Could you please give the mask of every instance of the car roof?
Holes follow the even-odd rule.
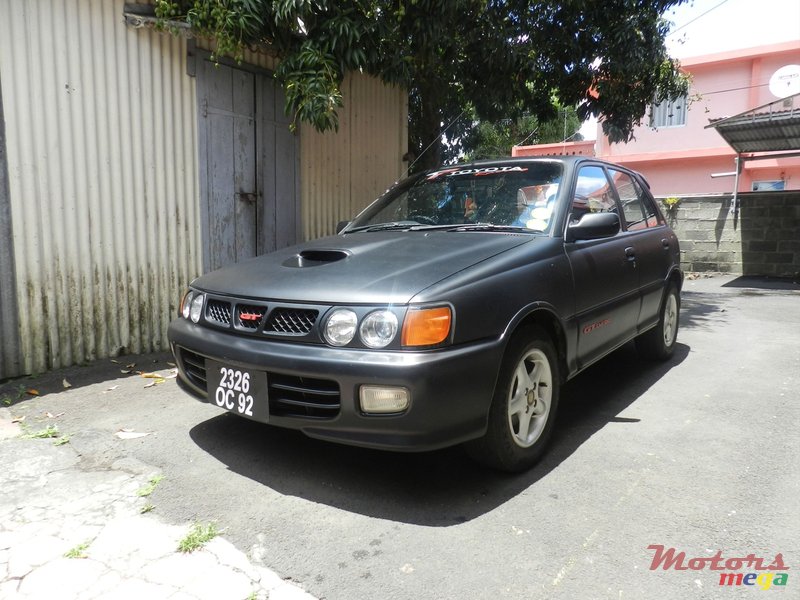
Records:
[[[609,165],[620,166],[607,161],[589,156],[581,155],[544,155],[540,156],[520,157],[508,157],[489,159],[484,159],[468,162],[458,163],[450,165],[445,165],[432,170],[440,170],[444,168],[465,167],[477,166],[482,167],[497,165],[522,164],[540,162],[561,162],[567,164],[574,164],[587,161],[596,162]]]

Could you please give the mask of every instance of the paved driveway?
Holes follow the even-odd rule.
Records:
[[[565,386],[557,430],[548,456],[530,472],[512,477],[475,467],[459,449],[416,455],[392,454],[331,445],[226,415],[181,393],[172,379],[146,389],[147,379],[118,373],[125,366],[106,361],[21,382],[43,394],[12,405],[11,412],[33,419],[50,413],[61,431],[71,434],[69,445],[80,453],[82,469],[107,470],[119,458],[131,458],[154,467],[165,476],[152,495],[153,516],[173,525],[215,520],[227,539],[259,565],[267,566],[326,600],[434,598],[438,599],[605,598],[729,598],[735,591],[719,585],[720,571],[709,568],[650,570],[654,545],[686,553],[686,560],[722,553],[722,560],[753,555],[770,565],[778,553],[787,567],[786,597],[800,594],[800,401],[800,285],[715,276],[685,282],[678,346],[673,360],[663,365],[640,361],[631,345],[624,347]],[[140,370],[168,369],[165,355],[131,358]],[[150,435],[122,441],[113,434],[124,428]],[[0,397],[18,394],[19,380],[0,386]],[[758,573],[755,560],[731,572]]]

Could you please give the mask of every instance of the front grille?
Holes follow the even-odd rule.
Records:
[[[334,418],[338,415],[340,408],[340,391],[338,385],[335,381],[268,373],[268,391],[270,407],[270,413],[277,416],[287,416],[326,419]]]
[[[183,365],[184,370],[191,383],[204,390],[207,388],[207,383],[205,363],[205,359],[201,356],[190,351],[184,348],[179,347],[179,357]]]
[[[237,306],[237,325],[243,328],[253,330],[257,330],[261,323],[266,312],[266,307],[260,306],[240,305]]]
[[[231,306],[229,302],[222,301],[214,299],[209,299],[207,303],[206,314],[206,319],[212,321],[225,325],[230,325],[231,321]]]
[[[296,417],[318,419],[331,419],[339,415],[341,402],[339,385],[335,381],[280,374],[267,372],[269,406],[270,414],[277,416]],[[205,366],[205,358],[178,345],[178,357],[186,375],[191,383],[202,390],[207,390],[207,374]]]
[[[311,329],[316,321],[318,314],[318,310],[307,309],[277,308],[272,311],[265,327],[265,332],[295,334],[307,334]]]

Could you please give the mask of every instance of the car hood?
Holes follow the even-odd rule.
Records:
[[[436,231],[403,231],[399,232],[362,232],[323,238],[241,262],[209,273],[195,280],[192,286],[203,291],[254,299],[258,298],[306,303],[380,303],[403,304],[428,287],[452,275],[506,251],[539,238],[530,234]]]

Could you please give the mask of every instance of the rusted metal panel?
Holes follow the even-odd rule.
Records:
[[[166,348],[166,325],[175,312],[180,291],[199,270],[195,91],[192,79],[186,76],[186,40],[144,29],[127,29],[122,18],[123,1],[59,0],[4,0],[0,28],[0,75],[3,81],[11,207],[21,339],[22,372],[35,372],[126,352],[152,351]]]
[[[19,375],[21,363],[17,299],[12,231],[5,136],[5,124],[2,94],[2,82],[0,78],[0,380]]]

